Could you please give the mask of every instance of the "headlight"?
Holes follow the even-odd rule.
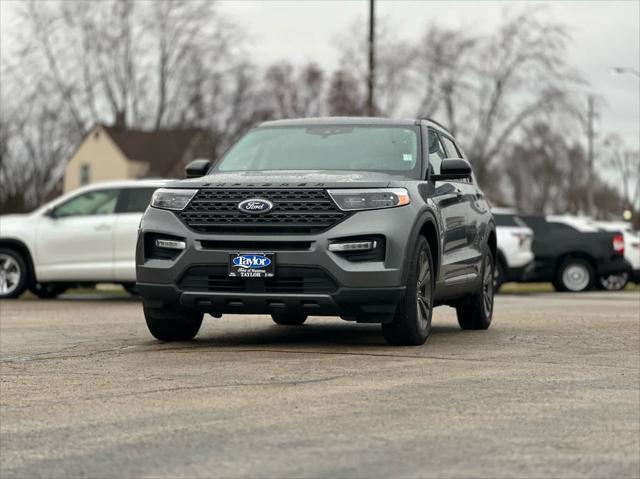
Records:
[[[199,190],[191,189],[159,189],[154,192],[150,205],[157,208],[173,210],[180,210],[184,209],[197,192]]]
[[[374,188],[369,189],[338,189],[328,190],[329,194],[342,211],[366,210],[388,208],[402,206],[406,205],[410,203],[410,198],[406,189],[402,188],[386,188],[382,189]]]

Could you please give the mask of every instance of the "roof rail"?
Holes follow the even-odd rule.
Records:
[[[429,121],[434,124],[440,127],[446,131],[450,133],[451,133],[449,129],[441,123],[431,118],[427,117],[421,117],[420,119],[424,120]]]

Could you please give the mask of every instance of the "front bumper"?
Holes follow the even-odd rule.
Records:
[[[338,315],[363,321],[384,322],[394,313],[397,305],[404,295],[404,262],[415,213],[409,205],[402,208],[357,212],[327,231],[313,235],[223,234],[200,233],[190,230],[173,212],[151,208],[146,212],[141,225],[136,258],[137,287],[143,298],[150,301],[174,303],[212,313],[267,314],[284,309],[299,310],[311,315]],[[276,276],[279,268],[313,269],[323,271],[335,286],[329,291],[306,293],[298,290],[290,293],[281,288],[271,292],[259,287],[251,291],[230,291],[189,287],[183,279],[195,266],[207,266],[226,269],[231,252],[275,252]],[[350,261],[343,256],[328,251],[328,244],[336,239],[369,236],[385,236],[385,257],[383,261]],[[145,233],[165,234],[184,238],[187,246],[175,259],[149,259],[145,257],[143,237]],[[239,241],[249,245],[269,241],[272,248],[266,250],[246,247],[228,247],[229,242]],[[295,242],[308,243],[304,249],[288,248]],[[227,242],[224,248],[205,246],[211,242]]]

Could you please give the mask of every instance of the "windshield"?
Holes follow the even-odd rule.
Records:
[[[420,178],[420,157],[419,128],[410,126],[353,126],[324,125],[319,126],[285,127],[265,127],[252,130],[230,149],[226,155],[213,167],[218,172],[257,170],[342,170],[382,172]]]

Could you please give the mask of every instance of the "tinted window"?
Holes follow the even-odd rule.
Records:
[[[526,224],[517,216],[509,214],[493,214],[497,226],[514,227],[526,227]]]
[[[431,169],[432,174],[440,174],[441,170],[441,166],[442,160],[446,158],[446,154],[441,142],[439,135],[432,130],[428,130],[429,154],[429,161]]]
[[[493,216],[497,226],[511,227],[515,227],[520,226],[516,222],[513,215],[494,214]]]
[[[315,170],[340,170],[389,172],[419,177],[420,173],[419,127],[408,126],[318,125],[316,126],[284,127],[265,127],[252,130],[230,149],[228,153],[214,166],[214,171]]]
[[[122,190],[118,203],[117,212],[120,213],[141,213],[145,211],[150,202],[152,194],[157,189],[155,188],[127,188]]]
[[[59,206],[55,210],[55,217],[79,216],[98,215],[110,214],[114,213],[116,204],[118,197],[119,190],[114,189],[112,190],[102,190],[87,192],[74,197]]]
[[[447,153],[447,157],[450,158],[461,158],[461,156],[452,140],[445,136],[441,136],[441,138],[444,144]]]

